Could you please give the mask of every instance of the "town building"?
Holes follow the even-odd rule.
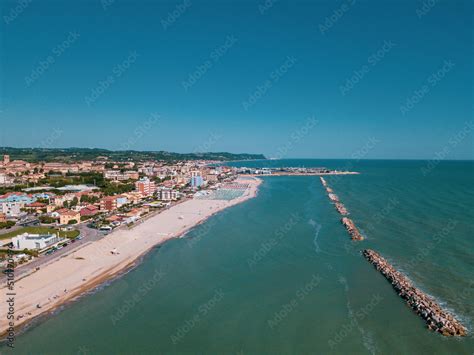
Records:
[[[63,240],[56,234],[42,234],[44,235],[36,234],[31,234],[25,233],[12,238],[13,248],[17,250],[22,250],[26,249],[33,250],[42,250],[46,248],[51,247],[57,244]]]
[[[108,197],[104,197],[100,202],[100,210],[103,211],[112,211],[117,209],[117,200],[115,196],[106,196]]]
[[[137,192],[138,192],[143,196],[150,196],[154,194],[156,190],[156,185],[154,181],[152,181],[147,178],[143,178],[136,182],[135,181],[135,185]]]
[[[207,174],[206,176],[206,180],[210,182],[217,182],[218,180],[218,175],[216,174]]]
[[[13,183],[14,181],[14,179],[8,175],[4,173],[0,173],[0,185],[9,185]]]
[[[109,180],[116,181],[136,180],[139,179],[139,173],[136,171],[126,171],[122,173],[120,170],[105,170],[103,174],[104,178]]]
[[[97,207],[93,205],[88,205],[81,209],[80,212],[81,217],[86,216],[93,216],[100,212],[99,211],[98,207]]]
[[[9,217],[18,217],[22,214],[21,209],[23,208],[24,204],[25,203],[19,202],[0,202],[0,213],[2,213]]]
[[[157,196],[159,200],[166,201],[177,200],[179,197],[179,192],[175,190],[167,188],[162,188],[157,191]]]
[[[140,202],[142,198],[141,194],[139,192],[135,191],[130,191],[132,192],[123,193],[122,196],[125,196],[127,199],[129,204],[130,203],[135,204]]]
[[[4,213],[0,213],[0,223],[5,223],[7,221],[6,214]]]
[[[46,172],[60,172],[61,174],[65,174],[69,172],[79,172],[80,169],[78,164],[69,164],[63,163],[52,162],[48,163],[43,164],[43,170]]]
[[[24,208],[31,212],[41,213],[43,209],[46,210],[46,206],[48,206],[44,203],[38,202],[34,202],[30,204],[26,204]]]
[[[195,188],[202,186],[204,184],[204,180],[201,175],[196,175],[191,177],[190,182],[191,186]]]
[[[24,193],[20,192],[11,192],[3,195],[0,195],[0,203],[3,202],[18,202],[22,204],[23,205],[22,207],[26,204],[32,203],[36,201],[37,200],[33,197]]]
[[[71,221],[76,221],[76,223],[80,223],[80,213],[76,211],[68,210],[70,209],[63,208],[52,213],[53,218],[54,217],[59,218],[59,223],[63,225],[67,225]]]

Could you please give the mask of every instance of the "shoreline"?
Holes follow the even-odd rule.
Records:
[[[38,319],[52,314],[61,307],[75,301],[108,281],[119,277],[138,265],[144,257],[153,249],[171,239],[180,238],[192,229],[201,224],[214,215],[228,208],[244,202],[257,196],[262,179],[239,177],[237,181],[249,184],[243,195],[231,200],[202,200],[192,199],[179,204],[152,217],[130,230],[118,230],[97,241],[92,242],[64,258],[59,259],[31,274],[16,281],[15,286],[15,317],[23,315],[21,319],[15,319],[15,335],[19,334],[31,323]],[[8,331],[8,321],[5,317],[0,319],[0,335],[3,342]],[[2,287],[5,298],[8,290],[3,282]],[[117,249],[117,254],[110,253]],[[141,243],[135,243],[139,238]],[[163,232],[156,232],[159,228]],[[87,259],[88,263],[82,261]]]

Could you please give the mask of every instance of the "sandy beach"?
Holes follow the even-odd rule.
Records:
[[[106,280],[134,265],[139,258],[155,246],[172,238],[178,238],[192,228],[218,212],[256,196],[261,180],[248,177],[241,177],[236,182],[250,185],[241,196],[232,200],[193,199],[179,204],[164,211],[129,230],[117,230],[98,241],[93,242],[66,256],[44,266],[39,270],[15,282],[14,289],[15,329],[40,315],[50,312],[66,302],[71,300],[102,283]],[[3,302],[1,302],[1,314],[7,314],[8,289],[4,283],[2,287]],[[0,333],[5,334],[9,326],[6,316],[0,318]]]

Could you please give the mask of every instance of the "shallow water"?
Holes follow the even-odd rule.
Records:
[[[257,197],[220,213],[194,229],[182,239],[169,241],[149,254],[138,267],[92,295],[88,295],[51,317],[32,327],[15,340],[15,354],[87,354],[206,353],[277,354],[312,353],[391,354],[395,353],[440,354],[472,354],[474,350],[473,328],[474,310],[474,230],[472,224],[474,220],[474,162],[442,162],[426,173],[427,161],[346,161],[288,160],[235,163],[241,166],[323,166],[361,171],[360,175],[326,177],[327,181],[351,213],[351,217],[368,239],[354,244],[339,221],[340,216],[330,203],[318,177],[265,177]],[[358,252],[364,248],[373,248],[406,273],[415,284],[453,312],[468,325],[471,335],[462,339],[446,338],[427,330],[424,321],[407,307],[384,278]],[[11,352],[3,346],[2,353]]]

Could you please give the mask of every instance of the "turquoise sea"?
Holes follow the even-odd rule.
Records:
[[[16,339],[14,354],[171,354],[178,353],[221,354],[474,354],[474,161],[445,161],[441,162],[409,161],[278,160],[233,163],[239,166],[321,166],[360,171],[360,175],[327,177],[327,181],[351,213],[351,217],[366,237],[365,242],[353,243],[339,221],[340,216],[329,201],[318,177],[265,177],[257,197],[220,213],[194,229],[185,238],[170,241],[149,253],[138,267],[29,328]],[[424,321],[405,304],[388,283],[360,254],[362,248],[373,248],[408,275],[415,284],[457,315],[469,328],[470,336],[461,339],[447,338],[427,330]],[[1,353],[14,353],[3,346]]]

